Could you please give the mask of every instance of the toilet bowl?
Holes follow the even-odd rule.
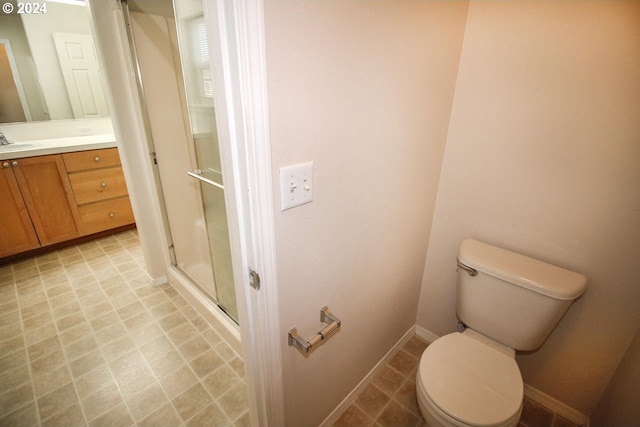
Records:
[[[429,346],[422,355],[416,377],[417,395],[418,404],[428,426],[464,427],[468,426],[505,427],[517,426],[522,409],[523,389],[522,377],[513,356],[509,351],[490,344],[470,330],[466,330],[463,334],[458,332],[441,337]]]
[[[522,411],[523,382],[515,357],[515,350],[534,351],[542,345],[574,300],[580,297],[586,289],[587,279],[583,275],[531,258],[468,238],[460,246],[458,253],[458,267],[456,291],[456,314],[461,322],[463,332],[452,333],[437,339],[427,347],[421,358],[416,377],[416,391],[419,408],[429,427],[516,427]]]

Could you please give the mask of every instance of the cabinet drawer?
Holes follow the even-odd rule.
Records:
[[[80,215],[82,223],[82,230],[84,234],[89,234],[134,223],[134,218],[129,199],[128,197],[121,197],[121,198],[95,203],[79,207]]]
[[[94,170],[70,174],[69,178],[77,204],[80,205],[123,196],[127,196],[127,189],[121,166],[109,168]]]
[[[117,148],[109,148],[107,149],[93,150],[69,153],[62,154],[67,172],[73,172],[92,169],[116,166],[120,166],[120,160]]]

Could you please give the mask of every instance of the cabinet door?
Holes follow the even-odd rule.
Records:
[[[80,236],[80,219],[78,211],[61,155],[49,155],[16,160],[17,164],[13,169],[25,202],[40,241],[43,246],[71,239]]]
[[[2,162],[8,166],[0,168],[0,199],[2,208],[1,211],[2,218],[0,221],[0,258],[14,254],[37,248],[40,245],[19,188],[15,177],[9,162]]]

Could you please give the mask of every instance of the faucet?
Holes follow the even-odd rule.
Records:
[[[7,145],[12,144],[6,137],[1,129],[0,130],[0,146],[3,146]]]

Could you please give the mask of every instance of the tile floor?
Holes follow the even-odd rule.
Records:
[[[421,427],[425,425],[417,403],[415,380],[419,359],[429,343],[414,335],[380,372],[373,379],[333,425],[337,427]],[[525,397],[522,417],[518,427],[579,427],[567,420]]]
[[[373,379],[334,424],[334,427],[356,427],[363,426],[380,427],[397,427],[424,426],[424,421],[420,414],[416,398],[416,391],[415,378],[420,356],[429,344],[414,335],[380,372]]]
[[[144,264],[136,230],[118,234],[0,267],[0,426],[118,426],[242,426],[250,424],[242,361],[222,339],[171,285],[153,287],[143,268]]]

